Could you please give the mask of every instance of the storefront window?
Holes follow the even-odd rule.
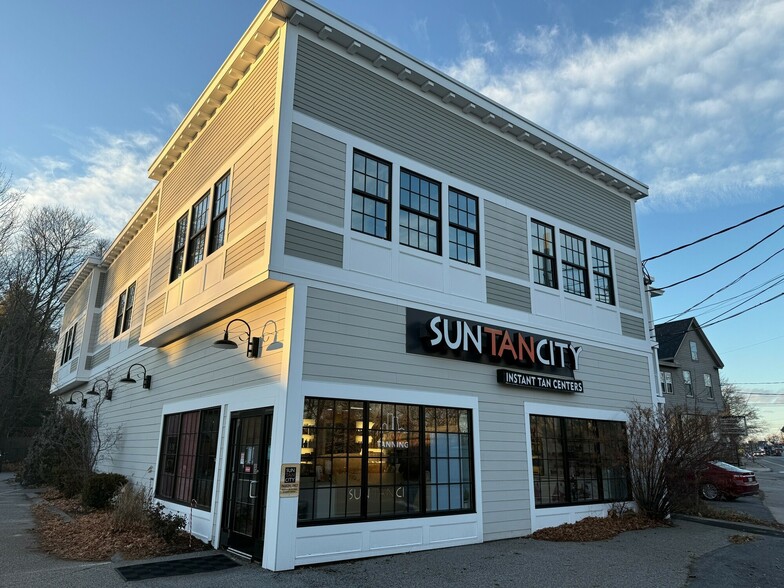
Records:
[[[474,511],[474,497],[472,467],[471,416],[469,410],[401,404],[306,398],[303,425],[301,457],[301,483],[298,516],[300,523],[372,520]]]
[[[627,438],[624,423],[618,422],[531,415],[531,438],[535,500],[536,507],[559,506],[574,504],[620,501],[629,499]]]

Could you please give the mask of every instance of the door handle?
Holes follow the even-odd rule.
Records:
[[[257,481],[251,481],[249,487],[249,498],[253,499],[257,498],[257,495],[253,493],[253,491],[258,483]]]

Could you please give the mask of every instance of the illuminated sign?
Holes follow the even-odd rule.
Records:
[[[516,372],[504,369],[497,369],[497,381],[502,384],[519,387],[533,388],[542,390],[558,392],[583,393],[584,390],[582,381],[557,378],[546,376]]]
[[[503,364],[510,367],[574,378],[574,371],[578,370],[582,347],[570,342],[525,331],[510,329],[419,310],[407,308],[407,352],[431,355],[439,355],[455,359],[492,364]]]

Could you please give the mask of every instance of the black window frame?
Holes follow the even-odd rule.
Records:
[[[158,459],[158,468],[155,489],[155,498],[169,502],[193,507],[199,510],[208,511],[212,510],[213,490],[215,480],[218,442],[220,437],[221,407],[217,406],[195,410],[164,415]],[[183,432],[184,423],[188,415],[198,415],[198,429],[194,432]],[[195,453],[183,455],[183,437],[191,436],[195,446]],[[183,482],[190,485],[189,497],[185,499],[177,499],[178,485]],[[193,462],[185,465],[181,462],[187,459]],[[183,476],[182,471],[187,471],[188,475]],[[174,434],[168,429],[176,429]]]
[[[352,192],[350,225],[352,230],[373,237],[391,241],[392,185],[392,177],[393,167],[391,163],[355,148],[352,155]],[[386,186],[386,197],[379,196],[377,192],[367,191],[367,181],[369,177],[378,185],[379,181]],[[368,161],[375,162],[377,171],[382,166],[386,167],[388,180],[384,182],[380,177],[378,173],[374,176],[368,174]],[[374,231],[365,230],[365,218],[374,218]],[[364,158],[364,169],[360,171],[357,167],[357,157]],[[377,229],[379,221],[385,223],[384,232],[380,235]],[[374,210],[372,215],[366,212],[367,203],[372,203]],[[381,219],[378,215],[379,210],[384,210],[385,219]],[[364,187],[360,187],[358,180],[361,176]],[[357,219],[361,220],[360,224],[355,223]],[[360,210],[357,203],[361,203]]]
[[[557,261],[555,239],[555,227],[535,219],[531,219],[531,234],[533,261],[533,267],[534,275],[533,280],[536,284],[555,289],[558,289],[558,284]],[[548,254],[544,249],[539,248],[540,243],[547,244],[547,235],[540,236],[540,229],[549,234],[550,240],[550,246],[552,253]],[[539,274],[547,276],[547,268],[552,278],[551,284],[544,281],[539,281]]]
[[[211,212],[210,234],[207,257],[225,245],[226,226],[228,206],[230,190],[230,173],[229,171],[214,184]]]
[[[304,401],[305,407],[303,425],[300,489],[297,526],[302,527],[467,514],[476,512],[476,496],[473,410],[465,407],[448,407],[369,400],[365,401],[307,396]],[[398,437],[398,427],[386,428],[383,424],[371,421],[371,405],[394,407],[394,413],[403,408],[420,423],[418,429],[406,437]],[[397,469],[392,487],[395,495],[393,513],[385,512],[381,502],[381,493],[389,490],[389,484],[371,482],[370,476],[385,470],[369,471],[371,461],[375,469],[384,467],[374,463],[385,459]],[[332,427],[308,416],[308,402],[334,407]],[[349,467],[354,459],[360,460],[361,468],[359,485],[349,483]],[[338,403],[344,403],[351,408],[345,428],[337,424]],[[447,430],[430,431],[425,423],[436,421],[441,414],[448,420]],[[369,490],[379,490],[379,512],[369,512]],[[395,446],[393,450],[374,459],[374,446],[388,448],[390,441],[384,436],[391,434]],[[326,497],[319,491],[328,490],[327,504],[330,509],[326,516],[317,516],[320,509],[317,503]],[[454,499],[465,501],[467,489],[469,507],[450,508]],[[348,503],[352,498],[360,503],[356,514],[349,514]],[[329,473],[316,464],[320,457],[331,464]],[[405,450],[398,456],[397,441],[405,438]],[[333,504],[344,507],[344,513],[332,513]],[[327,483],[321,487],[317,483],[319,470]],[[406,486],[408,494],[398,495],[398,484]],[[346,479],[342,485],[336,478],[342,472]],[[359,451],[356,456],[347,452],[350,446]],[[396,504],[404,495],[406,506]],[[448,508],[442,508],[445,493]],[[324,439],[319,439],[320,431],[326,431]],[[450,462],[445,472],[444,467],[444,459]],[[314,476],[313,485],[309,485],[308,478]],[[325,447],[325,452],[320,454],[319,447]],[[465,424],[465,433],[459,430]],[[452,465],[457,460],[462,465]],[[441,476],[447,473],[446,481]],[[431,502],[428,510],[428,496]]]
[[[456,261],[480,268],[480,247],[479,198],[450,186],[448,190],[448,217],[449,239],[449,258]],[[460,252],[463,248],[467,251],[473,251],[474,261],[470,261],[467,254],[461,259]],[[453,206],[453,194],[457,200],[457,206]],[[474,212],[472,214],[469,205],[473,201]],[[464,236],[465,244],[461,244],[461,235]],[[470,227],[472,218],[476,228]],[[453,245],[457,254],[453,256]],[[460,206],[463,202],[467,203],[465,207]],[[472,242],[469,247],[469,236]]]
[[[612,268],[611,248],[592,241],[591,244],[591,257],[593,278],[593,296],[596,301],[615,306],[614,287]],[[598,252],[603,252],[602,256],[597,255]]]
[[[590,504],[605,504],[632,500],[630,469],[628,458],[628,435],[625,422],[612,420],[579,418],[550,415],[530,414],[528,423],[531,433],[531,453],[532,457],[535,507],[543,509]],[[581,424],[586,423],[589,430],[592,426],[597,432],[596,437],[576,439],[569,433]],[[577,446],[594,446],[594,459],[590,462],[581,461],[579,452],[574,452]],[[549,436],[535,437],[535,432],[549,430],[547,419],[558,422],[558,430]],[[606,444],[602,445],[601,428],[609,431],[611,427],[618,427],[619,436],[605,438]],[[611,489],[618,490],[621,483],[625,488],[625,496],[607,495],[605,484]],[[575,469],[580,468],[589,469],[594,468],[593,476],[575,475]],[[583,495],[596,494],[596,499],[580,499],[581,490]],[[615,476],[604,474],[616,470]],[[534,419],[542,419],[541,423],[534,423]],[[548,502],[542,499],[546,491]],[[542,476],[543,471],[547,476],[546,481]],[[581,481],[583,485],[582,490],[578,485]],[[555,459],[549,459],[554,453]],[[585,492],[586,486],[591,491]],[[557,472],[553,478],[552,471]]]
[[[186,272],[200,263],[205,257],[206,240],[209,221],[209,212],[210,204],[209,199],[211,191],[208,191],[191,206],[188,234],[186,259],[184,271]]]
[[[78,323],[77,321],[67,330],[63,339],[63,344],[61,352],[60,366],[62,366],[72,359],[75,339],[75,334]]]
[[[399,171],[399,209],[398,220],[399,234],[398,239],[400,244],[438,256],[442,254],[442,241],[441,215],[442,201],[441,197],[442,189],[441,183],[433,179],[408,169],[401,167]],[[412,243],[410,237],[412,233],[418,236],[416,243]],[[423,234],[427,244],[424,248],[421,243]],[[405,227],[403,222],[404,214],[409,220]],[[436,194],[434,199],[431,192],[432,187],[436,189]],[[426,195],[422,190],[423,185],[428,186]],[[429,203],[426,211],[422,206],[423,202]],[[435,251],[430,247],[433,239],[435,243]],[[412,205],[415,196],[419,206]],[[435,227],[435,236],[430,231],[430,227]],[[426,226],[426,230],[421,230],[423,220]],[[413,184],[415,179],[418,187],[415,191]],[[431,211],[434,203],[437,215]],[[415,220],[415,227],[411,227],[411,219]],[[404,233],[409,236],[404,242]]]
[[[562,284],[564,292],[586,298],[590,298],[590,286],[588,268],[588,252],[586,239],[566,231],[560,231],[561,268],[562,272]],[[582,285],[582,291],[578,291],[575,285]],[[582,257],[582,266],[579,262]]]
[[[115,321],[114,334],[114,338],[129,330],[132,319],[132,315],[135,299],[136,282],[134,281],[118,296],[118,304]]]
[[[189,212],[185,212],[177,221],[175,227],[174,248],[172,258],[172,264],[170,276],[170,283],[176,280],[184,273],[185,261],[185,250],[187,242],[187,235]]]

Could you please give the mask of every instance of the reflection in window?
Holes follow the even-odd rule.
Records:
[[[478,202],[477,198],[460,192],[450,187],[449,192],[449,255],[451,259],[472,265],[479,266],[479,255]]]
[[[415,248],[435,254],[440,254],[440,184],[411,172],[401,169],[400,176],[400,243]]]
[[[610,253],[610,249],[595,243],[591,243],[592,256],[593,276],[594,296],[597,301],[612,305],[614,304],[614,297],[612,271]]]
[[[326,521],[365,520],[411,517],[429,513],[470,512],[474,510],[474,498],[472,468],[471,414],[469,410],[399,404],[311,398],[305,398],[301,456],[301,483],[298,520],[302,523]]]
[[[562,231],[561,234],[561,250],[563,283],[563,287],[566,292],[584,297],[588,297],[588,273],[586,251],[586,243],[584,239]]]
[[[628,480],[628,457],[625,424],[620,422],[531,415],[531,438],[535,500],[536,507],[558,506],[569,504],[607,502],[628,500],[630,496]]]
[[[557,288],[557,284],[555,268],[554,233],[553,227],[537,221],[532,220],[531,224],[533,261],[534,271],[534,282],[552,288]]]
[[[683,370],[683,379],[685,391],[687,397],[693,397],[694,395],[693,387],[692,383],[691,372],[687,370]]]
[[[391,165],[355,150],[353,158],[351,220],[352,230],[360,232],[386,240],[390,240],[389,221],[391,202]]]

